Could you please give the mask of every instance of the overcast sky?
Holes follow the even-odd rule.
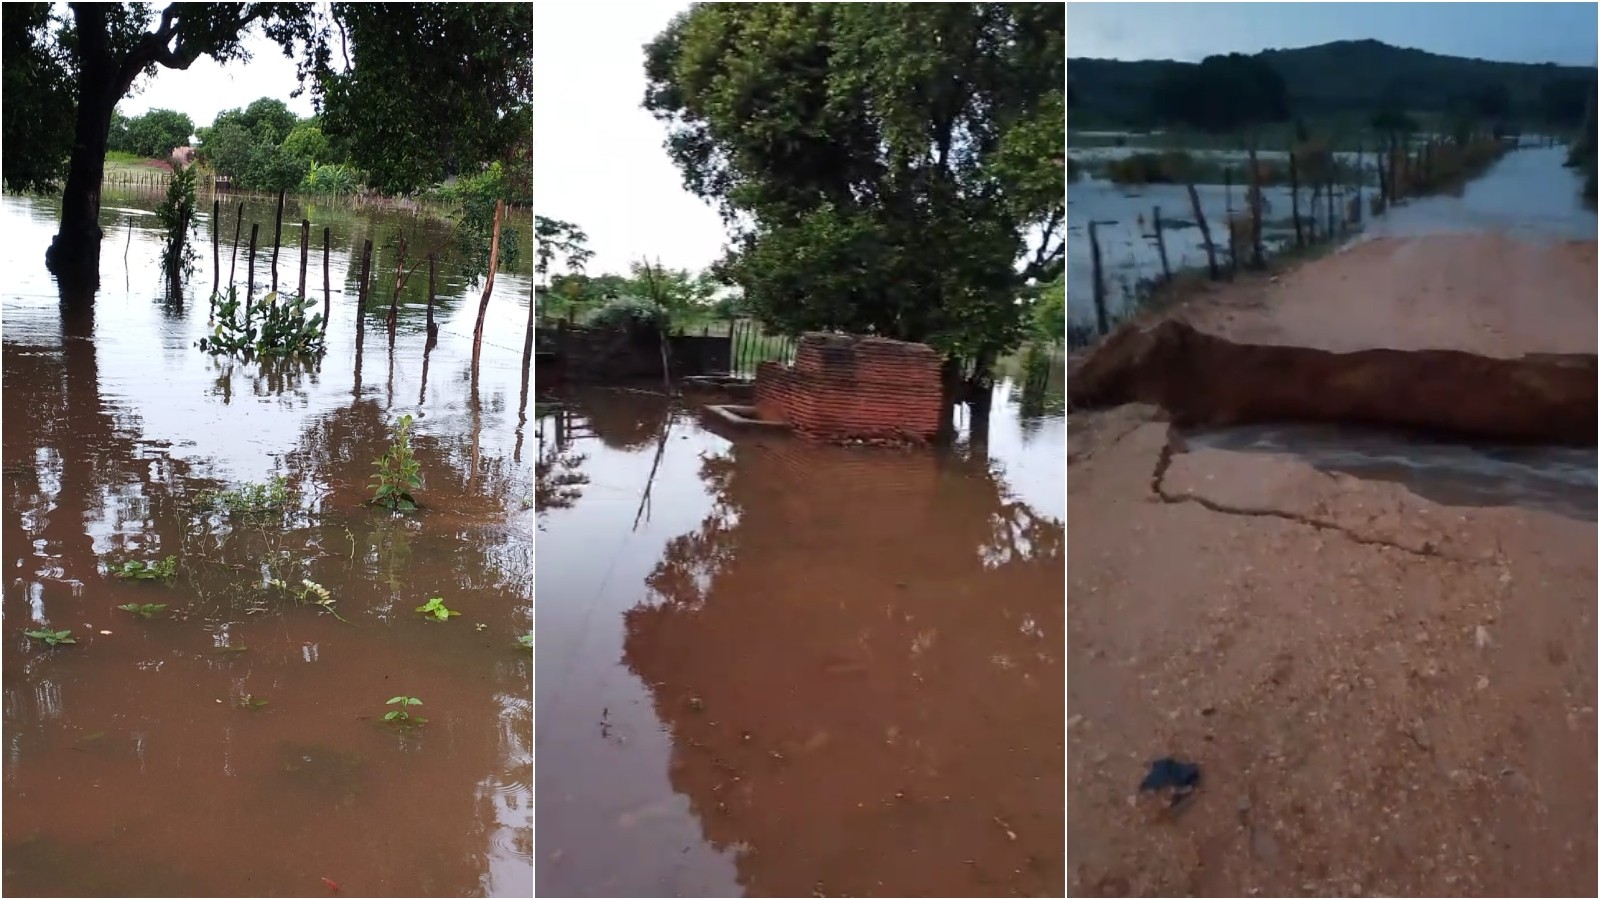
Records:
[[[534,43],[534,206],[536,214],[572,222],[586,231],[596,256],[588,266],[588,273],[625,272],[630,263],[647,258],[671,268],[702,269],[719,257],[726,237],[717,211],[683,189],[681,176],[662,146],[667,132],[641,105],[645,89],[643,47],[689,4],[683,0],[640,0],[626,4],[577,2],[541,3],[536,7]]]
[[[285,57],[277,44],[257,33],[247,38],[243,45],[251,51],[251,60],[220,65],[208,56],[197,60],[185,71],[158,67],[153,77],[141,77],[135,84],[135,94],[123,99],[117,110],[131,117],[155,108],[171,109],[187,114],[198,128],[210,125],[220,111],[236,107],[241,108],[262,97],[281,99],[299,116],[306,117],[313,113],[309,92],[296,99],[288,95],[298,87],[294,61]]]
[[[1339,40],[1372,39],[1435,53],[1505,61],[1591,65],[1597,62],[1597,4],[1592,3],[1113,3],[1068,2],[1068,56],[1123,59],[1168,59],[1196,62],[1210,54],[1304,47]]]

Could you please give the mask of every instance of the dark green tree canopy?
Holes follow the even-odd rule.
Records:
[[[696,4],[646,47],[647,108],[670,126],[667,148],[690,190],[717,205],[732,232],[734,251],[718,269],[741,286],[752,307],[771,324],[791,331],[831,327],[935,343],[952,353],[979,356],[1005,348],[1021,334],[1018,298],[1030,280],[1050,280],[1061,266],[1064,177],[1064,9],[1051,3],[839,4]]]
[[[1289,117],[1288,97],[1284,79],[1263,57],[1232,53],[1207,57],[1197,66],[1168,68],[1154,91],[1152,106],[1158,119],[1214,133],[1226,133],[1266,123],[1286,121]]]
[[[143,156],[155,158],[165,157],[175,148],[189,145],[191,136],[194,132],[193,122],[186,114],[166,109],[153,109],[142,115],[127,120],[126,142],[128,151]]]
[[[522,3],[334,3],[333,26],[322,33],[304,71],[314,78],[314,97],[321,113],[323,133],[368,173],[373,186],[387,193],[405,193],[436,183],[451,175],[471,173],[496,160],[513,170],[521,148],[531,143],[531,76],[532,6]]]
[[[0,7],[0,58],[3,62],[3,156],[3,182],[11,190],[49,190],[64,176],[73,133],[75,62],[67,48],[52,36],[52,29],[59,29],[62,23],[52,17],[49,3],[7,3]]]

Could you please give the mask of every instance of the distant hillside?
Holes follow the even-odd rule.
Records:
[[[1310,118],[1372,112],[1389,97],[1411,113],[1446,112],[1464,95],[1500,84],[1509,92],[1513,116],[1523,122],[1543,121],[1542,98],[1549,84],[1576,79],[1595,80],[1593,68],[1499,62],[1439,55],[1420,50],[1394,47],[1376,40],[1344,41],[1291,50],[1272,50],[1257,54],[1282,74],[1294,115]],[[1075,128],[1087,125],[1119,125],[1141,127],[1157,125],[1150,103],[1155,86],[1166,72],[1195,65],[1171,61],[1128,61],[1068,58],[1069,112]]]

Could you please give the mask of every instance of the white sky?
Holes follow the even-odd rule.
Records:
[[[716,210],[682,188],[682,177],[664,150],[666,128],[641,106],[646,86],[643,49],[688,3],[683,0],[643,0],[626,4],[579,2],[537,4],[534,34],[533,164],[534,206],[536,214],[571,222],[586,231],[595,257],[586,268],[590,275],[626,271],[631,262],[648,259],[672,268],[701,270],[720,256],[726,235]]]
[[[133,92],[119,103],[117,110],[130,117],[158,108],[170,109],[187,114],[197,127],[210,126],[218,113],[226,109],[241,108],[264,96],[284,101],[295,114],[305,118],[313,113],[309,91],[297,99],[289,96],[298,86],[294,61],[285,57],[277,44],[258,33],[253,33],[243,41],[252,58],[223,65],[208,57],[199,58],[186,71],[158,67],[154,77],[141,76],[135,83]]]

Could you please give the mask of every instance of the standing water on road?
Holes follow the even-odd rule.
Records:
[[[337,888],[353,895],[528,896],[531,891],[531,660],[523,642],[531,628],[533,492],[529,386],[521,352],[531,286],[528,254],[495,281],[478,379],[471,377],[472,334],[480,289],[441,277],[438,345],[425,353],[426,263],[405,290],[393,339],[376,312],[358,343],[354,259],[364,238],[381,247],[410,215],[288,204],[279,267],[280,288],[298,281],[299,219],[314,225],[307,293],[321,301],[321,227],[332,227],[332,318],[326,355],[317,362],[251,362],[203,354],[212,274],[209,213],[200,222],[200,262],[181,303],[165,299],[153,197],[106,195],[100,288],[90,316],[64,316],[43,260],[59,214],[50,200],[5,196],[3,328],[4,764],[4,893],[31,896],[316,896]],[[423,475],[419,512],[401,516],[369,505],[371,476],[401,414],[415,415],[413,447]],[[171,578],[117,579],[108,567],[174,558]],[[416,697],[427,723],[407,728],[383,721],[393,697]],[[387,309],[395,258],[381,253],[370,307]],[[244,216],[270,244],[275,202],[252,200]],[[235,205],[224,203],[221,281],[227,285]],[[413,611],[435,596],[461,615],[439,622]],[[258,251],[256,300],[270,287],[270,246]],[[76,643],[50,646],[26,632],[67,631]],[[256,496],[204,496],[267,484]]]
[[[588,389],[540,399],[536,482],[540,556],[537,628],[538,890],[561,896],[675,896],[1058,895],[1065,887],[1062,828],[1065,418],[1022,408],[1011,381],[997,385],[987,444],[965,440],[946,452],[837,448],[762,433],[722,437],[698,425],[697,407],[630,389]]]

